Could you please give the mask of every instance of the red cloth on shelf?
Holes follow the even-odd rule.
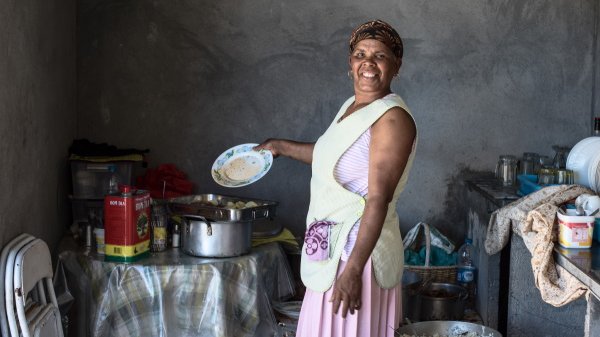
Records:
[[[136,177],[136,185],[138,188],[148,190],[152,198],[157,199],[167,199],[180,196],[192,194],[193,187],[193,183],[187,179],[187,175],[176,167],[174,164],[161,164],[156,168],[149,168],[143,176]]]

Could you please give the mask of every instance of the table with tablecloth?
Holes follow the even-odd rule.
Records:
[[[59,255],[57,274],[66,280],[67,291],[75,300],[65,314],[78,336],[109,337],[116,336],[179,336],[212,337],[277,336],[279,331],[271,306],[271,302],[284,300],[294,295],[294,282],[285,253],[279,243],[273,242],[254,247],[249,255],[227,258],[202,258],[190,256],[177,249],[156,253],[132,263],[105,262],[103,256],[81,249],[64,250]]]

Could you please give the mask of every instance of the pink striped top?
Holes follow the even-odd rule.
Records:
[[[334,176],[337,182],[350,191],[366,197],[368,190],[369,150],[371,135],[371,131],[369,127],[340,158],[337,163],[334,170]],[[341,258],[343,261],[347,261],[355,244],[360,224],[360,218],[354,225],[349,234]]]

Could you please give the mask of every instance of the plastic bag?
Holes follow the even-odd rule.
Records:
[[[58,304],[60,313],[62,317],[65,317],[68,313],[75,300],[68,286],[64,270],[59,262],[57,266],[54,274],[53,283],[54,289]]]
[[[437,247],[443,250],[448,254],[452,254],[455,249],[455,244],[451,241],[434,227],[423,222],[420,222],[412,228],[406,235],[403,240],[404,250],[411,249],[415,251],[420,251],[421,240],[425,234],[425,226],[429,226],[430,234],[431,246]]]

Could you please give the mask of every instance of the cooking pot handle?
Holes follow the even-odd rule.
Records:
[[[465,292],[461,292],[459,296],[459,300],[461,301],[465,301],[468,297],[468,291],[463,291]]]
[[[189,218],[197,220],[200,220],[206,223],[210,222],[205,217],[198,215],[187,214],[182,216],[185,218]]]
[[[208,236],[212,236],[212,227],[210,221],[204,217],[199,215],[184,215],[184,218],[188,219],[192,219],[199,220],[203,222],[207,225],[207,234]]]

